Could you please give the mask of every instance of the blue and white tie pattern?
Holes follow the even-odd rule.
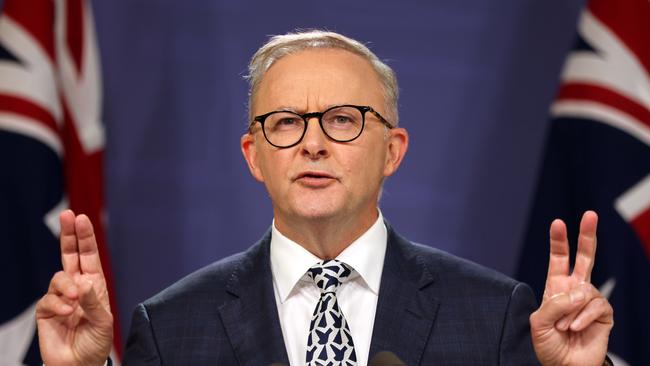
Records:
[[[320,300],[317,304],[312,316],[307,344],[306,361],[307,366],[357,366],[357,361],[350,329],[337,302],[336,292],[343,280],[350,276],[351,270],[349,266],[337,260],[327,260],[311,267],[307,272],[308,276],[314,281],[321,292]]]

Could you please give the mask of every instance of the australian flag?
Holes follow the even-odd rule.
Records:
[[[609,298],[615,312],[615,323],[609,344],[610,356],[616,365],[650,365],[650,235],[650,2],[646,0],[591,0],[581,15],[576,45],[566,61],[557,98],[551,108],[552,118],[542,170],[520,261],[519,278],[533,286],[540,298],[543,291],[548,257],[548,232],[550,222],[557,217],[566,220],[574,255],[579,220],[584,210],[593,209],[599,214],[597,257],[591,281]]]
[[[102,160],[104,145],[104,130],[101,121],[101,77],[91,9],[85,0],[5,0],[0,18],[0,252],[0,278],[4,279],[4,289],[0,306],[0,364],[5,365],[41,365],[35,334],[35,302],[46,293],[51,276],[61,268],[58,239],[59,231],[58,214],[69,206],[77,213],[86,213],[95,224],[100,253],[110,293],[114,294],[102,226],[103,198]],[[116,326],[116,346],[120,342],[119,331]],[[118,309],[111,297],[112,309]]]

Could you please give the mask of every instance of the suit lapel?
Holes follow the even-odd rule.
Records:
[[[381,351],[389,351],[394,353],[408,365],[419,365],[434,323],[440,301],[432,295],[432,284],[436,277],[434,271],[413,252],[411,243],[402,238],[386,223],[388,231],[388,240],[371,344],[369,359]],[[275,362],[289,364],[281,330],[273,291],[272,274],[270,264],[270,230],[261,240],[238,258],[239,262],[228,283],[228,291],[234,298],[219,308],[219,313],[228,337],[236,354],[240,365],[269,365]]]
[[[228,284],[227,290],[234,297],[232,301],[226,303],[219,308],[219,313],[240,365],[269,365],[276,362],[289,364],[281,330],[273,291],[272,274],[270,264],[270,230],[262,239],[239,258],[240,263],[232,274]]]
[[[435,320],[439,302],[431,293],[432,284],[435,280],[434,271],[411,250],[413,245],[394,232],[387,222],[388,240],[371,344],[369,359],[381,351],[389,351],[394,353],[408,365],[419,365],[433,325]]]

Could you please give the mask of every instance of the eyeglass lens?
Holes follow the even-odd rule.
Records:
[[[321,117],[321,125],[325,134],[334,140],[342,142],[349,141],[356,138],[360,133],[363,127],[363,114],[359,109],[347,106],[343,106],[327,110]],[[292,112],[280,111],[271,114],[266,119],[264,125],[264,133],[269,142],[277,146],[289,146],[298,142],[302,137],[305,131],[307,122],[299,115]]]

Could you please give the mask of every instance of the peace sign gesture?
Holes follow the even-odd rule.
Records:
[[[108,295],[92,224],[86,215],[75,216],[71,210],[67,210],[60,214],[61,232],[60,241],[63,270],[53,276],[48,291],[37,304],[36,315],[41,355],[46,366],[69,365],[103,365],[108,357],[112,343],[113,331],[113,319],[110,308]]]
[[[538,358],[543,365],[603,365],[606,354],[609,334],[613,326],[613,310],[610,304],[590,282],[596,251],[596,230],[598,218],[594,211],[586,211],[582,218],[575,263],[570,273],[569,245],[566,226],[562,220],[557,219],[552,222],[550,229],[550,255],[548,271],[542,303],[539,309],[530,315],[531,334],[534,347]]]

